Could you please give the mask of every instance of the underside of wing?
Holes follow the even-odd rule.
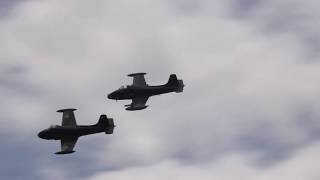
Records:
[[[61,109],[63,110],[59,110],[56,112],[61,112],[63,113],[62,122],[62,126],[68,126],[72,127],[77,126],[76,120],[74,115],[74,111],[77,109]]]
[[[73,151],[75,145],[78,139],[78,137],[65,137],[61,139],[61,151],[56,153],[57,154],[69,154],[74,152],[76,151]]]
[[[141,110],[146,108],[149,106],[146,106],[146,102],[148,101],[148,97],[138,97],[140,98],[136,98],[132,99],[132,103],[128,105],[125,106],[127,107],[126,110],[132,111],[137,110]]]
[[[127,76],[132,77],[133,77],[133,84],[131,85],[138,87],[143,87],[147,86],[147,84],[145,80],[144,75],[146,75],[146,73],[133,73],[135,74],[130,74]]]

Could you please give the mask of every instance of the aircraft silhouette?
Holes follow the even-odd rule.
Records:
[[[146,82],[144,76],[147,73],[135,73],[127,75],[132,78],[133,76],[133,84],[128,86],[123,86],[119,89],[109,94],[108,97],[109,99],[118,100],[125,100],[132,99],[132,103],[128,105],[125,105],[127,111],[141,110],[144,109],[148,107],[146,103],[149,97],[162,94],[173,92],[179,93],[183,92],[184,87],[183,80],[178,80],[176,75],[175,74],[171,74],[169,80],[166,84],[158,86],[149,86]]]
[[[78,126],[75,119],[74,112],[77,109],[64,109],[56,111],[63,113],[62,126],[56,125],[50,126],[49,128],[42,131],[38,134],[38,138],[39,137],[46,140],[61,140],[61,151],[54,154],[65,154],[74,153],[74,147],[79,137],[92,134],[104,132],[107,134],[112,134],[115,126],[112,118],[109,118],[105,115],[101,115],[99,120],[97,124],[89,126]]]

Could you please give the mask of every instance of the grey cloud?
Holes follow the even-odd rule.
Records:
[[[314,29],[319,29],[317,21],[318,13],[316,7],[320,4],[316,1],[308,1],[308,3],[300,1],[280,1],[258,0],[232,0],[220,2],[203,0],[199,1],[182,1],[176,0],[171,3],[173,7],[175,7],[173,12],[179,15],[188,15],[199,16],[203,15],[215,17],[234,18],[240,21],[248,22],[250,26],[254,27],[259,31],[261,31],[263,36],[269,36],[274,34],[289,35],[294,39],[298,40],[301,44],[301,48],[303,48],[305,58],[303,61],[307,63],[312,63],[317,62],[317,58],[319,55],[319,44],[320,38],[317,31]]]
[[[10,15],[10,13],[12,9],[13,8],[18,4],[24,1],[28,1],[26,0],[1,0],[0,3],[0,17],[5,18],[9,13]]]
[[[173,0],[175,1],[171,1],[175,10],[176,11],[181,14],[186,15],[193,15],[198,14],[203,10],[204,2],[203,0],[196,1],[192,0]]]
[[[11,63],[0,63],[0,88],[8,93],[13,94],[19,95],[20,94],[27,94],[30,96],[39,96],[41,92],[35,87],[30,83],[29,83],[27,78],[26,77],[28,74],[30,70],[27,66]]]
[[[229,153],[244,154],[248,153],[259,154],[255,167],[274,167],[287,160],[288,155],[294,156],[298,150],[317,141],[319,128],[317,124],[318,113],[308,109],[317,109],[318,72],[315,66],[299,62],[301,50],[298,45],[284,34],[277,36],[265,37],[266,31],[256,31],[256,21],[249,25],[240,20],[226,16],[229,6],[217,1],[201,1],[202,5],[188,0],[187,10],[192,12],[187,16],[176,6],[184,6],[182,1],[172,3],[159,1],[153,2],[142,0],[129,7],[128,0],[113,2],[100,1],[99,5],[85,1],[68,1],[67,5],[56,1],[39,1],[22,8],[24,14],[18,14],[9,22],[0,22],[12,36],[0,35],[7,42],[18,49],[3,52],[6,61],[13,62],[3,70],[3,76],[13,81],[0,83],[9,90],[0,92],[5,101],[6,109],[1,109],[1,119],[10,119],[10,125],[5,132],[30,128],[19,132],[19,136],[29,135],[51,124],[59,124],[62,116],[54,111],[61,107],[74,107],[80,109],[76,113],[79,124],[91,124],[96,122],[100,113],[105,113],[114,118],[117,125],[114,135],[106,137],[102,135],[80,140],[77,146],[78,152],[73,156],[57,157],[52,154],[59,146],[59,142],[48,142],[37,139],[33,139],[21,145],[32,158],[37,154],[36,161],[30,170],[31,177],[38,178],[38,167],[53,168],[52,172],[71,178],[85,178],[103,171],[107,172],[122,171],[136,167],[153,165],[166,160],[176,160],[184,165],[204,166],[229,157]],[[171,94],[150,99],[150,107],[144,111],[136,112],[126,112],[123,107],[124,102],[107,101],[106,97],[108,93],[123,84],[130,84],[131,80],[125,74],[143,71],[148,73],[147,79],[149,84],[158,84],[166,82],[170,73],[176,73],[185,80],[187,86],[183,94]],[[201,12],[208,10],[210,2],[218,5],[219,12],[211,11],[202,16]],[[243,6],[251,6],[250,10],[262,5],[246,0]],[[27,89],[40,91],[37,96],[31,96]],[[18,149],[13,140],[12,147],[3,151],[7,152]],[[18,97],[8,93],[20,88]],[[21,52],[21,59],[17,59],[15,52]],[[7,43],[0,43],[0,47],[7,48]],[[3,136],[14,136],[14,132]],[[12,176],[12,172],[7,172],[6,176]],[[21,23],[21,17],[23,22],[33,22],[29,24]],[[292,55],[293,50],[298,56]],[[20,168],[23,174],[28,174]],[[297,108],[296,104],[303,104]],[[36,15],[40,12],[42,17]]]
[[[244,18],[242,17],[250,18],[250,12],[258,6],[264,1],[260,0],[237,0],[239,1],[234,0],[236,1],[231,1],[231,13],[238,18]]]
[[[59,150],[60,146],[60,141],[51,141],[47,142],[38,139],[36,135],[36,129],[34,129],[34,134],[25,134],[22,136],[17,132],[13,131],[9,133],[0,133],[1,137],[1,142],[0,157],[2,160],[0,167],[1,172],[0,177],[2,179],[43,179],[44,178],[42,171],[48,168],[56,169],[62,172],[67,169],[69,170],[64,173],[69,178],[77,178],[91,176],[100,171],[106,171],[106,168],[97,167],[95,159],[92,157],[95,149],[100,148],[98,145],[100,141],[107,140],[101,136],[98,140],[95,138],[90,138],[90,140],[84,139],[79,140],[76,148],[82,149],[73,156],[62,156],[58,157],[52,153]],[[109,171],[116,170],[112,166]]]
[[[235,154],[231,154],[226,158],[220,158],[217,162],[208,164],[204,166],[197,166],[181,164],[175,161],[168,161],[160,162],[155,165],[142,167],[138,167],[121,171],[109,173],[100,173],[90,178],[91,180],[110,179],[122,179],[120,180],[129,179],[151,179],[156,180],[166,178],[176,178],[191,179],[200,178],[204,180],[217,179],[226,180],[230,180],[239,178],[268,180],[266,179],[302,179],[307,177],[309,179],[317,179],[319,176],[317,166],[314,166],[313,162],[317,163],[317,156],[319,148],[319,144],[316,144],[309,146],[298,152],[296,156],[283,162],[277,166],[264,169],[257,168],[245,160],[252,158],[252,154],[247,154],[245,159],[242,157]],[[285,173],[279,177],[279,173]]]
[[[35,169],[39,168],[36,162],[40,157],[41,149],[37,148],[38,142],[35,137],[29,136],[25,137],[24,141],[20,136],[20,139],[16,137],[18,132],[12,133],[1,133],[1,145],[0,156],[2,160],[0,167],[1,172],[0,177],[2,179],[40,179],[35,172]]]
[[[319,29],[317,21],[318,13],[313,9],[319,5],[317,1],[313,1],[306,3],[299,1],[274,1],[252,0],[245,0],[243,1],[234,1],[234,6],[230,12],[236,17],[240,17],[248,20],[254,23],[260,29],[266,32],[274,32],[286,34],[287,33],[291,33],[292,37],[297,39],[304,45],[305,49],[305,54],[307,57],[304,61],[309,63],[316,62],[319,55],[319,47],[320,37],[317,32],[313,31],[316,29]]]

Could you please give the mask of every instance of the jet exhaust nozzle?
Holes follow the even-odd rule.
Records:
[[[183,91],[185,86],[183,82],[183,80],[178,80],[178,85],[175,92],[178,93],[184,92]]]

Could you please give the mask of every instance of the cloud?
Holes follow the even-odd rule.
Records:
[[[222,158],[212,163],[199,166],[187,165],[182,164],[176,161],[164,161],[151,166],[136,167],[120,171],[108,172],[100,173],[88,179],[91,180],[113,179],[115,180],[138,179],[147,179],[151,180],[166,179],[170,180],[177,179],[193,179],[198,178],[204,180],[210,180],[214,179],[225,180],[241,179],[256,180],[260,180],[275,179],[273,180],[288,179],[297,180],[306,178],[307,179],[317,179],[320,177],[317,169],[318,159],[318,154],[320,147],[318,143],[316,143],[300,151],[293,157],[271,168],[258,168],[252,165],[248,159],[253,159],[252,155],[229,154],[228,157]]]
[[[316,30],[320,28],[317,22],[317,18],[319,15],[318,9],[319,3],[318,1],[308,1],[307,3],[300,1],[296,0],[292,1],[271,1],[259,0],[255,1],[247,0],[242,1],[235,1],[233,11],[235,17],[244,17],[244,19],[254,23],[258,28],[267,32],[275,32],[288,35],[298,39],[304,46],[304,53],[309,57],[304,60],[309,63],[316,61],[317,63],[317,58],[319,55],[319,45],[320,39],[319,35]]]
[[[13,8],[18,4],[21,3],[22,0],[2,0],[0,3],[0,18],[4,18],[8,16]]]
[[[133,3],[127,0],[113,1],[100,1],[26,1],[14,7],[8,17],[0,21],[1,31],[0,55],[1,61],[0,75],[1,103],[1,130],[6,138],[13,136],[19,140],[21,147],[14,141],[8,144],[3,151],[8,152],[21,148],[34,159],[29,174],[31,178],[49,179],[53,177],[69,178],[111,176],[117,177],[121,173],[131,175],[133,169],[141,171],[150,170],[150,179],[155,174],[171,169],[174,177],[184,172],[190,172],[189,177],[203,174],[203,179],[211,177],[211,172],[217,168],[226,167],[235,162],[234,170],[237,175],[244,173],[246,178],[249,174],[276,173],[277,167],[296,158],[307,158],[304,153],[297,153],[312,145],[319,137],[318,113],[319,101],[319,65],[304,63],[309,57],[304,50],[306,47],[301,38],[291,35],[296,31],[282,32],[274,30],[269,32],[262,28],[259,19],[266,16],[250,16],[245,20],[229,16],[233,0],[222,3],[217,1],[152,1],[140,0]],[[77,107],[76,116],[79,124],[94,124],[102,112],[114,118],[117,126],[114,135],[109,136],[97,135],[80,139],[76,147],[77,153],[67,157],[57,157],[52,155],[60,146],[58,142],[47,142],[36,138],[36,133],[51,124],[61,124],[61,114],[54,113],[58,108]],[[107,94],[122,85],[132,83],[126,74],[142,71],[148,72],[147,80],[149,84],[161,84],[167,81],[170,73],[177,73],[180,78],[184,79],[186,86],[184,93],[151,98],[147,103],[151,106],[144,111],[134,112],[125,111],[122,102],[107,101]],[[254,8],[267,10],[270,5],[263,2],[257,4],[247,1],[251,13],[258,13]],[[21,155],[15,157],[15,161],[30,160]],[[227,173],[216,176],[229,178]],[[9,177],[18,177],[9,172]],[[202,170],[203,165],[210,170]],[[15,167],[14,162],[10,167]]]

